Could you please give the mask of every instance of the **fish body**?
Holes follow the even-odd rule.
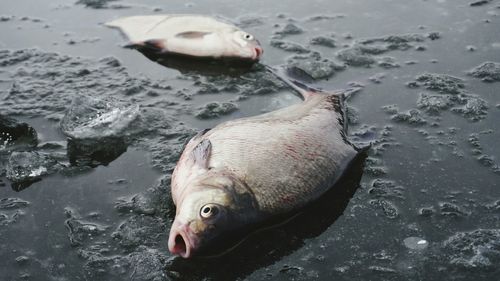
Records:
[[[251,225],[255,225],[278,216],[298,210],[318,198],[334,184],[359,151],[345,137],[345,120],[342,94],[328,94],[300,89],[304,98],[303,102],[266,114],[224,122],[212,129],[200,132],[188,142],[173,173],[171,186],[172,197],[176,206],[176,216],[170,232],[169,247],[171,252],[187,258],[201,251],[217,238]]]
[[[233,25],[208,16],[196,15],[173,15],[157,15],[135,16],[122,18],[106,23],[107,26],[118,28],[127,36],[133,46],[152,48],[164,54],[176,54],[196,57],[219,58],[238,58],[257,61],[264,52],[258,41],[250,34],[245,32]]]

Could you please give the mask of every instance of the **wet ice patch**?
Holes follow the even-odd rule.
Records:
[[[448,260],[450,266],[457,267],[469,270],[481,271],[485,270],[492,271],[500,271],[498,264],[500,264],[500,229],[479,229],[474,231],[458,233],[448,238],[443,244],[443,248],[449,253]]]
[[[238,106],[234,103],[230,102],[222,102],[224,103],[216,102],[212,102],[207,104],[200,108],[200,109],[196,114],[195,116],[200,119],[209,119],[216,118],[221,116],[228,115],[238,110]]]
[[[108,256],[101,252],[103,248],[99,247],[88,250],[80,250],[79,254],[86,262],[84,266],[84,273],[87,280],[135,280],[140,281],[153,280],[157,281],[164,280],[168,280],[167,273],[164,268],[168,258],[165,253],[156,249],[152,249],[140,246],[135,252],[125,255],[114,255]]]
[[[345,49],[341,50],[336,54],[337,58],[351,66],[363,66],[368,67],[376,62],[375,58],[369,54],[366,54],[361,48],[357,47],[352,47]]]
[[[4,89],[0,89],[0,94],[3,98],[0,104],[0,113],[8,115],[18,115],[34,117],[41,116],[48,119],[61,122],[63,131],[69,138],[67,148],[67,152],[70,163],[77,166],[94,166],[110,163],[125,151],[129,145],[136,145],[151,152],[153,164],[165,171],[172,169],[178,156],[178,152],[190,131],[174,117],[181,113],[191,112],[189,106],[180,98],[176,96],[168,81],[130,76],[117,58],[109,57],[93,60],[45,52],[35,49],[19,50],[0,50],[0,65],[5,67],[9,80],[16,81]],[[256,92],[255,88],[263,89],[247,85],[249,92]],[[232,82],[233,86],[245,83]]]
[[[129,198],[120,198],[115,202],[115,206],[116,210],[120,212],[125,214],[132,213],[148,215],[152,215],[156,213],[157,209],[155,205],[151,203],[152,198],[144,194],[137,194]]]
[[[122,223],[117,228],[111,235],[114,240],[126,251],[132,251],[140,246],[159,247],[167,241],[167,232],[166,225],[161,218],[142,215],[133,215],[128,218]]]
[[[321,14],[317,15],[309,16],[303,20],[313,22],[320,21],[325,21],[338,19],[342,19],[346,17],[346,15],[344,14]]]
[[[363,125],[358,129],[349,134],[350,141],[359,147],[364,147],[370,144],[371,148],[370,150],[373,155],[380,156],[388,147],[392,146],[396,146],[401,145],[391,136],[393,127],[388,125],[380,129],[373,126]],[[373,163],[377,163],[377,165],[381,163],[381,160],[372,159]],[[371,166],[369,161],[367,164]]]
[[[244,29],[251,27],[263,25],[264,23],[265,18],[261,16],[257,15],[244,15],[236,19],[236,25],[241,28]]]
[[[83,5],[89,8],[100,9],[115,8],[113,9],[126,8],[127,6],[117,4],[113,4],[111,3],[119,0],[79,0],[75,3],[78,4]]]
[[[377,65],[383,68],[389,69],[392,68],[396,68],[400,67],[400,63],[397,62],[395,58],[387,56],[383,56],[385,57],[380,57],[377,62]]]
[[[94,211],[83,217],[73,209],[68,207],[65,211],[68,218],[65,222],[71,245],[77,249],[78,255],[84,262],[83,272],[88,280],[168,280],[167,273],[164,268],[168,263],[168,257],[165,248],[168,232],[168,224],[164,218],[173,209],[170,205],[169,189],[170,177],[165,175],[158,184],[144,191],[129,198],[119,198],[115,205],[116,209],[120,214],[122,221],[110,227],[97,220],[102,216]]]
[[[323,47],[334,48],[337,46],[336,40],[334,38],[326,36],[318,36],[311,38],[311,39],[309,43],[312,45],[323,46]]]
[[[500,80],[500,63],[496,62],[485,62],[480,65],[468,71],[468,74],[473,77],[478,78],[485,82],[499,82]]]
[[[273,39],[269,42],[271,46],[288,52],[291,52],[300,54],[309,53],[310,51],[309,49],[301,45],[301,44],[288,41],[279,39]]]
[[[462,89],[466,87],[463,79],[456,77],[444,74],[429,73],[425,73],[417,76],[416,79],[417,85],[420,85],[424,87],[429,90],[436,91],[442,93],[454,94],[458,94],[462,93]]]
[[[500,174],[500,167],[497,162],[494,156],[489,155],[484,152],[484,148],[482,144],[481,145],[480,137],[481,133],[474,133],[470,134],[467,140],[469,144],[471,147],[471,152],[476,158],[479,163],[484,166],[491,169],[494,173]]]
[[[0,226],[4,226],[9,225],[15,223],[22,217],[26,215],[26,213],[22,210],[16,209],[15,211],[7,212],[0,212]]]
[[[425,73],[417,76],[415,80],[407,83],[407,87],[416,88],[422,87],[430,91],[440,93],[438,94],[420,93],[417,103],[418,107],[431,115],[438,115],[443,111],[449,110],[462,116],[471,121],[479,121],[487,117],[488,109],[488,103],[483,99],[476,95],[469,93],[465,88],[465,83],[463,79],[445,74],[429,73]]]
[[[456,204],[449,202],[440,202],[439,205],[440,214],[443,216],[455,218],[458,217],[464,217],[469,215],[469,212],[465,211],[463,208]]]
[[[408,248],[412,250],[421,250],[425,249],[429,245],[428,241],[422,238],[418,237],[408,237],[403,240],[404,245]]]
[[[438,115],[444,110],[451,108],[454,104],[451,97],[448,95],[434,95],[426,93],[421,93],[417,101],[417,107],[424,110],[429,114],[434,115]]]
[[[23,208],[27,207],[30,203],[27,201],[17,198],[11,197],[13,198],[4,198],[0,199],[0,210],[9,210]]]
[[[384,73],[377,73],[367,79],[376,84],[380,84],[381,83],[383,78],[385,78],[386,74]]]
[[[410,124],[408,125],[421,126],[427,124],[428,122],[419,110],[415,109],[412,109],[405,112],[401,112],[396,109],[397,110],[391,117],[392,120],[396,122],[405,123]]]
[[[404,199],[403,193],[404,189],[402,186],[396,185],[394,181],[381,179],[376,179],[372,181],[370,189],[368,190],[369,194],[373,196],[373,197],[384,198],[395,198]]]
[[[369,203],[376,209],[380,210],[381,212],[386,218],[391,219],[395,219],[399,216],[399,212],[395,205],[391,202],[387,200],[383,199],[376,199],[374,200],[370,200]]]
[[[68,230],[68,236],[71,246],[80,246],[92,239],[101,235],[105,232],[108,227],[100,224],[82,220],[79,216],[73,209],[69,208],[65,208],[65,212],[68,219],[64,222]]]
[[[471,2],[470,1],[469,6],[474,7],[485,5],[491,2],[493,0],[479,0],[475,1]]]
[[[352,45],[337,52],[337,57],[341,60],[352,66],[361,66],[368,67],[379,61],[379,65],[386,68],[398,67],[400,65],[394,59],[389,57],[383,58],[378,58],[378,56],[388,52],[397,50],[404,51],[412,48],[416,48],[420,43],[426,41],[427,39],[434,40],[440,38],[439,32],[432,32],[427,34],[413,34],[391,35],[357,40]]]
[[[488,103],[483,99],[477,96],[473,95],[461,95],[455,99],[458,105],[452,108],[451,111],[460,114],[466,118],[472,121],[478,121],[483,119],[486,117],[488,110]]]
[[[328,79],[330,78],[337,72],[344,70],[346,66],[326,58],[322,58],[320,54],[316,52],[314,52],[308,55],[299,55],[293,56],[287,60],[287,68],[295,68],[299,69],[315,80]]]
[[[0,113],[8,115],[39,116],[59,121],[72,104],[72,102],[76,97],[84,95],[85,97],[105,100],[109,99],[125,103],[133,98],[135,104],[146,104],[152,100],[161,105],[165,100],[169,102],[169,108],[164,110],[171,112],[182,110],[184,106],[175,102],[176,98],[171,93],[171,86],[164,81],[131,76],[115,57],[107,57],[97,60],[93,60],[45,52],[34,49],[16,50],[0,50],[0,66],[6,67],[11,80],[16,82],[11,84],[9,88],[0,92],[4,97],[0,106]],[[149,94],[154,92],[158,98],[152,98]]]
[[[216,76],[209,76],[191,75],[190,78],[195,81],[193,83],[193,88],[189,90],[194,94],[208,94],[229,93],[233,95],[237,95],[241,100],[253,96],[257,95],[257,96],[275,93],[283,89],[289,89],[285,84],[278,79],[271,73],[267,71],[266,72],[263,67],[250,72],[237,76],[224,75]]]
[[[286,25],[279,30],[274,32],[275,36],[275,38],[282,38],[289,35],[295,35],[300,34],[304,32],[303,28],[300,27],[293,23],[287,23]]]
[[[367,157],[365,160],[364,173],[365,173],[372,176],[381,176],[387,174],[388,170],[387,167],[386,167],[382,165],[383,163],[381,159],[373,157]]]

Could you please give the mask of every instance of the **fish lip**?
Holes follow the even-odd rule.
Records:
[[[168,245],[169,251],[173,254],[178,255],[184,258],[188,258],[192,257],[194,251],[197,245],[196,240],[193,236],[192,232],[190,229],[188,224],[178,224],[174,223],[171,228],[169,236]],[[184,246],[177,247],[178,244],[176,240],[179,235],[184,242]]]
[[[256,60],[258,60],[264,52],[262,47],[258,46],[256,46],[253,51],[254,51],[253,59]]]

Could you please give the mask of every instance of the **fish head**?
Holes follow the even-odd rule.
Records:
[[[171,228],[168,243],[168,247],[171,253],[179,255],[188,259],[194,255],[210,255],[215,251],[227,249],[229,241],[233,239],[241,231],[243,226],[250,224],[256,216],[256,202],[254,198],[240,182],[228,176],[211,174],[211,175],[190,183],[189,191],[177,200],[176,216]]]
[[[231,51],[233,55],[239,57],[249,59],[253,61],[258,61],[263,53],[263,49],[261,46],[259,41],[252,35],[248,33],[241,30],[236,30],[232,32],[231,39]]]

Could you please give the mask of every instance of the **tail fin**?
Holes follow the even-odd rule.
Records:
[[[352,96],[358,92],[362,90],[362,87],[354,86],[350,88],[339,91],[333,92],[326,91],[316,88],[309,86],[298,80],[299,79],[303,81],[306,80],[311,83],[314,82],[314,78],[311,77],[306,73],[297,68],[290,68],[281,66],[276,68],[264,65],[265,68],[283,82],[291,87],[296,91],[305,99],[310,96],[317,94],[334,94],[341,97],[343,101],[348,99]],[[294,78],[298,76],[302,76],[299,78]]]
[[[309,97],[323,92],[323,91],[309,86],[297,80],[290,77],[291,76],[288,68],[278,67],[278,69],[265,65],[265,68],[283,82],[288,85],[300,94],[305,101]]]

